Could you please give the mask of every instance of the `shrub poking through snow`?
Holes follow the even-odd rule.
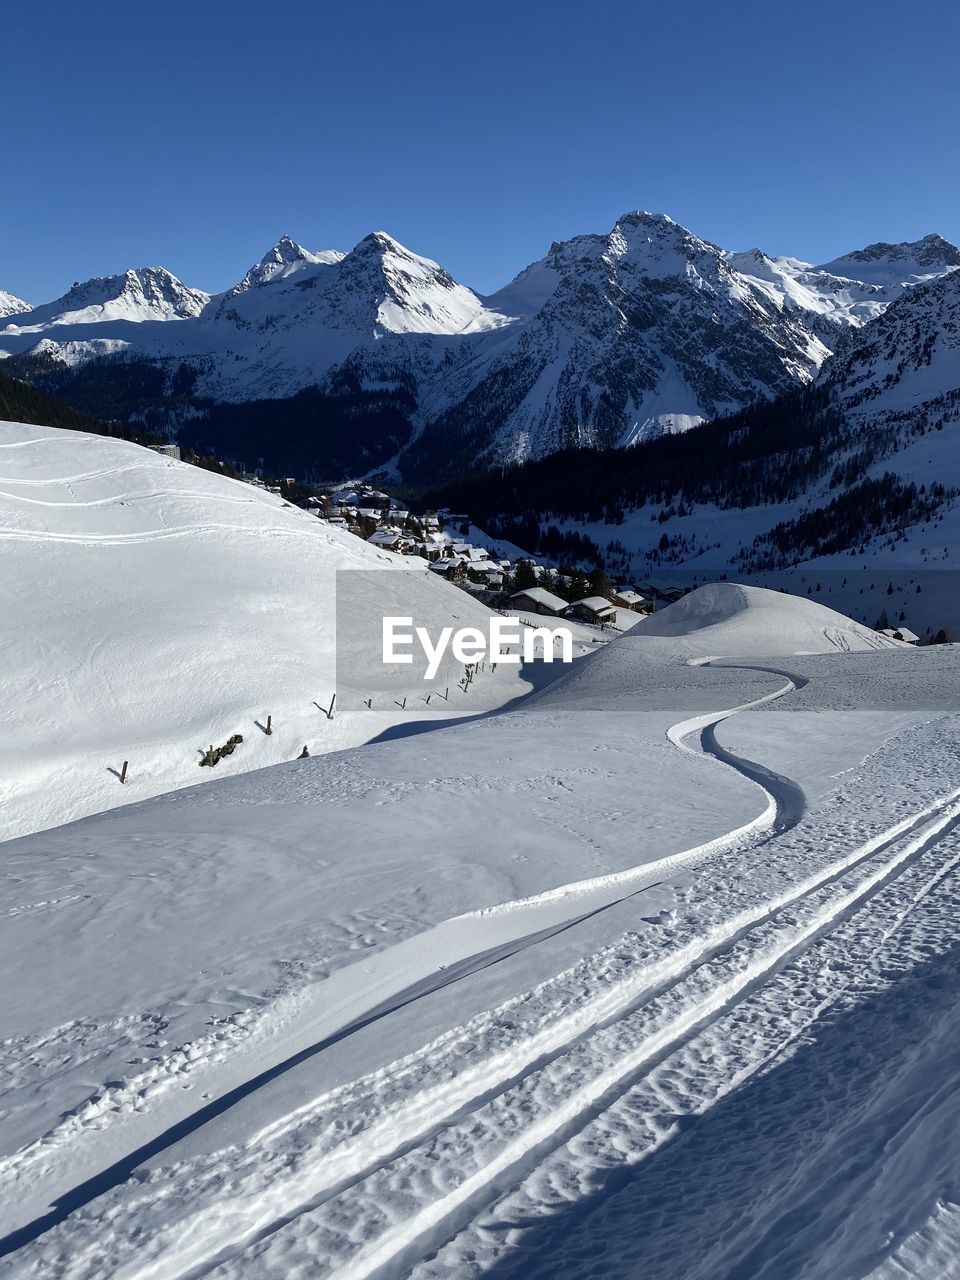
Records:
[[[232,754],[236,747],[243,742],[242,734],[234,734],[222,746],[214,748],[212,744],[199,762],[200,767],[214,767],[222,757]]]

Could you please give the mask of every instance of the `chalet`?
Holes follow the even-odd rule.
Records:
[[[628,588],[614,588],[611,593],[612,602],[616,605],[637,612],[642,612],[646,603],[645,597],[640,593]]]
[[[616,608],[610,601],[601,596],[592,596],[573,602],[570,607],[574,615],[585,621],[596,624],[602,624],[616,621]]]
[[[489,586],[493,585],[494,578],[496,587],[502,586],[503,580],[503,575],[499,567],[486,560],[478,560],[472,559],[467,564],[468,575],[472,581],[482,583]]]
[[[881,632],[884,636],[910,644],[915,645],[919,645],[919,637],[909,629],[903,626],[895,628],[885,628]]]
[[[561,616],[568,610],[567,602],[560,597],[540,587],[535,587],[515,592],[510,596],[515,608],[535,613],[553,616]]]
[[[394,529],[382,528],[374,531],[367,541],[376,546],[400,553],[406,544],[406,540],[400,532]]]
[[[408,553],[419,555],[431,563],[440,561],[442,556],[442,548],[436,544],[418,541],[412,541],[408,547]]]

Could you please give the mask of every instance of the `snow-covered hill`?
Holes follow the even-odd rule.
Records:
[[[123,384],[135,415],[141,407],[129,361],[147,360],[169,371],[190,371],[190,389],[171,396],[170,425],[196,414],[190,400],[240,403],[318,388],[321,397],[402,392],[405,428],[387,433],[394,448],[412,442],[398,462],[410,475],[434,478],[453,467],[539,456],[570,444],[620,445],[675,431],[812,381],[844,332],[872,320],[907,288],[957,268],[960,252],[937,235],[902,245],[878,244],[816,267],[791,258],[724,251],[661,214],[626,213],[606,235],[581,235],[557,245],[503,289],[485,299],[451,277],[438,263],[409,251],[383,231],[369,235],[350,251],[310,252],[286,235],[229,291],[211,298],[156,267],[78,284],[58,301],[4,317],[0,330],[0,355],[44,355],[38,371],[25,364],[26,376],[43,376],[45,388],[72,397],[71,370],[97,356],[97,379]],[[90,387],[81,394],[90,408]]]
[[[210,778],[292,759],[306,746],[314,754],[368,739],[397,721],[428,719],[496,705],[527,688],[513,668],[501,667],[495,678],[476,680],[467,700],[423,703],[424,687],[408,668],[392,668],[385,680],[378,648],[380,614],[414,615],[433,628],[451,620],[485,626],[489,612],[471,597],[424,571],[424,561],[394,556],[319,521],[269,493],[115,439],[4,422],[0,426],[0,522],[4,731],[0,739],[0,808],[4,838]],[[342,640],[349,660],[336,667],[336,580],[340,570],[377,571],[377,586],[340,592],[356,603]],[[197,768],[203,752],[239,732],[244,743],[212,769]],[[455,685],[463,669],[446,659],[437,685]],[[337,691],[338,704],[332,721],[321,710]],[[125,758],[130,762],[125,785],[116,776]]]
[[[765,656],[870,651],[900,647],[900,642],[886,637],[817,602],[763,588],[719,581],[699,588],[644,621],[636,634],[645,642],[649,636],[670,639],[667,651],[687,655],[698,660],[714,656]]]

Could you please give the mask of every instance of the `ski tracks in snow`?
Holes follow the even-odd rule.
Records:
[[[537,1204],[549,1168],[565,1186],[571,1181],[568,1144],[588,1145],[599,1167],[618,1157],[637,1161],[676,1133],[676,1116],[659,1117],[653,1078],[677,1053],[698,1056],[703,1039],[759,1002],[763,1051],[730,1067],[730,1054],[717,1055],[717,1076],[685,1110],[709,1106],[791,1041],[807,1023],[795,1013],[805,1003],[771,995],[814,949],[865,927],[882,911],[887,936],[916,904],[951,876],[960,856],[952,832],[960,817],[960,789],[933,797],[865,840],[857,837],[870,825],[863,811],[840,812],[805,831],[788,780],[722,753],[766,791],[766,808],[754,822],[706,846],[651,864],[478,913],[475,920],[505,925],[514,945],[545,936],[529,927],[559,909],[566,922],[596,907],[596,895],[616,902],[669,870],[699,862],[703,867],[697,890],[686,890],[670,928],[635,932],[567,972],[452,1031],[413,1055],[306,1105],[240,1148],[156,1172],[141,1185],[93,1185],[86,1200],[62,1196],[61,1212],[7,1238],[7,1250],[23,1246],[14,1262],[44,1256],[63,1276],[128,1275],[160,1280],[235,1272],[254,1249],[256,1275],[289,1275],[309,1260],[310,1274],[370,1278],[405,1274],[440,1247],[451,1251],[437,1274],[466,1274],[492,1264],[514,1236],[476,1227],[491,1205],[510,1195]],[[711,730],[722,719],[792,691],[790,680],[783,688],[738,708],[684,720],[669,731],[680,749],[697,733],[705,749],[719,751]],[[724,855],[763,839],[764,873],[757,882]],[[463,916],[452,924],[451,939],[464,934]],[[56,1162],[77,1154],[69,1141]]]
[[[778,799],[759,783],[764,798],[761,812],[748,823],[698,846],[619,872],[601,875],[449,919],[361,962],[362,973],[349,967],[282,1000],[252,1026],[248,1017],[231,1035],[232,1043],[225,1057],[222,1030],[165,1058],[93,1097],[52,1131],[0,1162],[0,1195],[9,1187],[8,1205],[16,1198],[24,1208],[55,1205],[0,1239],[0,1254],[11,1252],[111,1186],[127,1179],[138,1161],[161,1150],[196,1127],[345,1034],[510,955],[710,857],[748,846],[774,829],[779,811]],[[790,680],[782,688],[745,704],[685,720],[667,734],[680,749],[693,750],[685,740],[721,720],[783,696],[795,687]],[[68,1158],[50,1163],[54,1150]],[[446,957],[438,971],[436,956]]]

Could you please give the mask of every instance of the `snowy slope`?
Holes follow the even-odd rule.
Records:
[[[424,704],[418,677],[402,667],[380,674],[379,614],[415,615],[430,627],[458,618],[485,627],[488,611],[470,597],[425,571],[423,561],[382,552],[259,489],[169,459],[135,445],[94,435],[0,423],[0,518],[4,732],[0,744],[0,806],[5,837],[220,776],[295,758],[306,743],[313,754],[368,739],[396,721],[464,713],[458,702]],[[335,667],[335,577],[340,570],[382,570],[382,586],[361,596],[351,623],[350,666]],[[526,688],[513,669],[505,668],[470,690],[471,711],[500,703]],[[197,768],[202,752],[238,732],[245,741],[214,769]],[[436,683],[455,685],[463,670],[446,660]],[[339,706],[333,721],[320,712],[336,690]],[[122,787],[116,773],[128,758],[129,777]],[[270,736],[262,732],[268,714],[274,717]],[[398,706],[409,694],[410,710]]]
[[[886,414],[922,411],[933,421],[935,405],[947,410],[960,387],[960,271],[954,271],[908,292],[868,328],[840,346],[833,361],[824,371],[823,379],[847,414],[877,422]]]
[[[689,666],[640,627],[513,712],[182,792],[6,845],[8,925],[2,936],[5,1092],[0,1121],[0,1244],[10,1276],[227,1277],[527,1277],[620,1279],[642,1264],[649,1280],[865,1275],[893,1256],[936,1259],[953,1224],[958,1157],[956,912],[960,906],[960,800],[950,766],[960,748],[956,651],[894,649],[765,660],[761,651],[821,627],[819,609],[780,597],[730,610],[708,595],[688,603],[683,635],[696,638],[744,613],[751,624],[737,642],[756,656],[729,667]]]

